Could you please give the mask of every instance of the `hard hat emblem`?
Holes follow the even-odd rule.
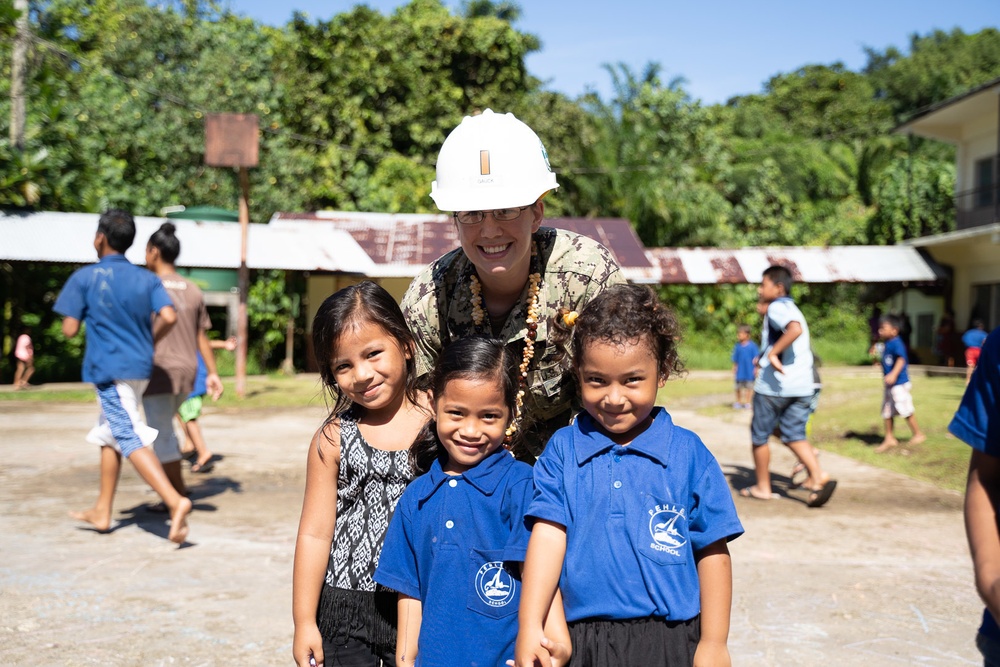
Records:
[[[480,165],[481,175],[490,175],[490,154],[489,150],[480,150]]]

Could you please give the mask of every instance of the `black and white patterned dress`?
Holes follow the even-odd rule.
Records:
[[[367,443],[359,431],[355,412],[349,410],[340,415],[340,461],[338,481],[336,525],[327,572],[317,611],[318,626],[326,641],[341,642],[348,637],[366,642],[379,649],[394,650],[396,629],[396,593],[377,585],[373,579],[383,541],[395,506],[414,474],[409,463],[407,450],[387,451],[374,448]]]

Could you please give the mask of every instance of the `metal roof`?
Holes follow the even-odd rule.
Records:
[[[266,224],[251,224],[248,229],[247,262],[249,268],[358,273],[367,276],[376,266],[349,233],[343,231],[305,226],[274,227]],[[78,264],[91,263],[97,260],[93,245],[99,214],[48,212],[0,212],[0,259],[15,261],[43,261]],[[176,265],[185,267],[238,269],[240,262],[240,225],[229,222],[216,222],[136,216],[136,240],[125,256],[135,264],[144,264],[146,240],[166,221],[176,226],[182,249]]]
[[[578,232],[601,242],[614,254],[630,282],[658,284],[758,283],[764,269],[773,264],[788,265],[797,281],[816,283],[841,282],[933,282],[942,277],[933,262],[920,253],[918,240],[895,246],[700,248],[644,248],[627,219],[546,219],[546,225]],[[374,278],[415,276],[426,264],[459,245],[454,223],[447,214],[396,214],[337,212],[308,213],[277,213],[269,224],[250,224],[248,232],[248,264],[251,268],[353,273]],[[8,260],[89,263],[97,259],[92,245],[99,215],[91,214],[46,212],[22,213],[0,211],[0,259]],[[239,224],[173,219],[183,248],[177,266],[208,268],[239,268]],[[133,263],[144,264],[145,240],[164,222],[164,218],[138,217],[136,242],[126,255]]]
[[[660,268],[662,284],[695,284],[758,283],[765,269],[776,264],[788,267],[796,281],[810,283],[855,282],[935,282],[940,276],[916,248],[907,246],[838,246],[834,247],[751,247],[736,249],[708,248],[661,248],[647,249],[646,253]]]
[[[375,277],[413,277],[425,266],[445,253],[459,247],[457,230],[450,214],[399,214],[329,211],[304,213],[279,212],[272,217],[271,225],[277,227],[304,223],[348,232],[372,259],[377,267],[371,275]],[[598,241],[610,250],[629,279],[635,282],[657,282],[658,274],[645,253],[645,249],[628,220],[617,218],[588,219],[578,218],[547,218],[543,225],[575,232]]]

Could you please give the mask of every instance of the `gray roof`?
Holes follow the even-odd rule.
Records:
[[[645,248],[625,219],[546,219],[545,224],[586,234],[605,244],[617,258],[627,278],[633,282],[657,284],[759,283],[763,270],[774,263],[790,267],[796,280],[809,283],[850,282],[934,282],[941,277],[936,266],[918,250],[919,241],[893,246],[698,248]],[[250,224],[248,234],[248,264],[249,268],[353,273],[373,278],[414,276],[427,263],[459,245],[452,218],[438,214],[389,214],[324,211],[312,213],[279,213],[267,224]],[[92,245],[99,215],[55,212],[22,213],[0,212],[0,260],[90,263],[97,259]],[[239,268],[240,225],[229,222],[204,222],[172,219],[183,247],[177,266],[207,268]],[[144,263],[145,242],[166,218],[138,217],[136,242],[125,255],[136,264]]]
[[[301,226],[280,227],[251,223],[248,228],[247,265],[251,268],[355,273],[367,275],[374,269],[374,263],[349,234],[344,231]],[[0,259],[11,261],[42,261],[77,264],[92,263],[97,259],[93,245],[99,214],[48,212],[0,212]],[[182,246],[177,266],[185,267],[237,269],[240,264],[241,229],[240,224],[151,217],[136,217],[137,238],[125,256],[135,264],[144,264],[145,243],[164,221],[173,223]]]

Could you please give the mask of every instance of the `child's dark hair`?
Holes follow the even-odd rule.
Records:
[[[657,360],[659,373],[665,378],[685,371],[677,349],[680,336],[680,327],[672,310],[660,301],[656,294],[648,286],[621,284],[606,289],[589,302],[577,317],[565,309],[561,309],[551,323],[550,339],[557,344],[562,345],[571,337],[574,368],[578,366],[588,344],[596,342],[618,345],[646,341]]]
[[[793,283],[793,278],[791,272],[787,267],[780,265],[772,265],[763,272],[763,277],[767,277],[771,282],[784,288],[785,296],[790,296]]]
[[[458,339],[447,346],[441,353],[429,378],[429,387],[435,399],[443,395],[448,383],[454,380],[495,380],[502,391],[503,399],[511,414],[511,420],[515,419],[518,384],[518,365],[520,361],[502,340],[480,336],[473,336]],[[426,473],[437,458],[444,461],[447,455],[438,438],[436,420],[432,417],[419,434],[410,449],[410,462],[417,474]],[[519,429],[512,432],[506,446],[513,447],[518,443]]]
[[[175,236],[176,227],[173,223],[165,222],[159,228],[150,238],[148,244],[158,249],[162,260],[168,264],[174,264],[180,252],[180,240]]]
[[[738,333],[744,333],[749,335],[752,331],[750,325],[743,323],[745,324],[739,324],[737,328]]]
[[[111,248],[119,253],[123,253],[129,249],[133,243],[136,230],[133,216],[129,212],[119,209],[110,209],[100,216],[97,232],[105,236]]]
[[[329,423],[352,405],[352,401],[340,391],[331,363],[335,346],[346,330],[368,323],[378,326],[399,343],[403,350],[410,353],[410,357],[406,362],[407,377],[405,387],[406,396],[413,403],[418,404],[415,361],[413,357],[415,342],[399,306],[391,295],[383,288],[372,281],[367,280],[338,291],[324,300],[313,320],[313,345],[320,376],[332,406],[326,423]]]
[[[971,325],[972,329],[985,329],[985,322],[981,319],[977,318],[972,320]]]
[[[893,314],[885,314],[880,317],[880,324],[887,324],[898,332],[901,331],[902,325],[902,320],[900,316]]]

